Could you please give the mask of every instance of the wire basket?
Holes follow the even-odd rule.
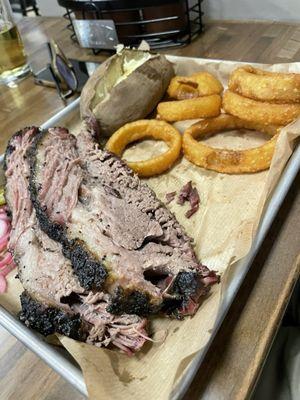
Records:
[[[121,43],[132,46],[138,46],[142,40],[146,40],[152,48],[172,47],[185,45],[191,42],[194,37],[203,31],[202,14],[201,6],[202,0],[191,1],[187,0],[169,0],[161,1],[157,0],[147,1],[124,1],[114,0],[102,1],[58,0],[59,4],[67,9],[64,17],[69,21],[67,26],[71,33],[72,40],[78,42],[75,33],[73,23],[73,19],[110,19],[114,21],[119,41]]]

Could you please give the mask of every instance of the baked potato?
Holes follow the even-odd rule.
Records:
[[[82,91],[80,104],[81,118],[84,120],[91,117],[96,118],[99,124],[100,134],[108,137],[124,124],[146,117],[152,111],[163,96],[174,74],[173,66],[164,56],[147,51],[127,49],[125,49],[111,57],[97,68],[93,75],[89,78]]]

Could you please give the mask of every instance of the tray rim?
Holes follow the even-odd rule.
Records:
[[[187,368],[183,376],[173,389],[171,396],[172,400],[178,400],[184,395],[200,366],[234,299],[265,237],[296,175],[300,169],[300,145],[298,145],[289,159],[281,176],[268,200],[263,212],[252,246],[248,254],[242,259],[237,264],[236,270],[240,270],[230,284],[221,304],[210,338],[206,345],[201,349]],[[80,392],[83,396],[88,396],[87,390],[81,370],[55,348],[44,341],[40,335],[24,326],[20,321],[0,305],[0,324],[45,362]],[[80,100],[80,96],[41,125],[41,129],[47,129],[56,124],[79,106]],[[228,63],[249,64],[249,62],[216,59],[212,59],[166,55],[170,61],[183,60],[202,60],[206,62],[217,63],[224,62]],[[272,64],[251,63],[251,65],[268,66]],[[3,163],[4,155],[0,155],[0,163]]]

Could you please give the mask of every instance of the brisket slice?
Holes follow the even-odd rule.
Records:
[[[194,252],[191,241],[170,211],[158,200],[153,191],[128,168],[125,163],[111,153],[99,149],[90,130],[83,131],[77,139],[64,128],[53,128],[38,134],[28,154],[31,166],[30,183],[31,197],[42,229],[53,239],[61,243],[65,256],[69,258],[81,284],[85,289],[102,290],[112,295],[108,310],[115,314],[123,313],[144,315],[162,310],[177,315],[194,314],[199,304],[200,297],[208,292],[210,284],[217,280],[215,273],[199,263]]]
[[[102,292],[95,293],[82,287],[71,265],[71,261],[63,256],[61,244],[52,240],[40,229],[28,190],[30,169],[26,153],[34,137],[38,133],[38,128],[27,128],[13,136],[8,145],[5,158],[6,180],[6,200],[12,216],[12,230],[9,243],[9,248],[18,267],[18,275],[25,290],[21,297],[22,311],[20,317],[27,325],[45,335],[57,332],[78,340],[100,346],[116,345],[128,354],[140,349],[145,341],[146,333],[145,328],[146,320],[134,315],[128,315],[114,316],[107,311],[107,305],[110,301],[109,295]]]

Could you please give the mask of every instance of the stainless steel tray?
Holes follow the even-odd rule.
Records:
[[[235,276],[224,295],[222,304],[219,311],[210,340],[207,344],[196,356],[186,372],[184,376],[173,391],[172,395],[172,399],[177,400],[181,398],[187,389],[197,371],[232,303],[269,229],[295,177],[300,169],[300,146],[298,146],[291,157],[282,175],[265,208],[256,236],[249,254],[237,264]],[[79,367],[66,351],[50,345],[46,343],[40,335],[30,330],[20,323],[16,317],[0,306],[0,324],[25,345],[42,359],[51,367],[84,395],[87,396],[87,392],[83,376]],[[43,124],[42,128],[46,129],[52,126],[59,125],[65,118],[76,110],[79,104],[79,99],[77,99],[60,112]],[[0,162],[4,161],[2,155]]]

